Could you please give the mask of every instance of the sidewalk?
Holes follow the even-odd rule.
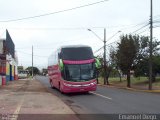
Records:
[[[10,82],[8,85],[0,87],[0,120],[2,119],[6,120],[5,117],[10,117],[7,120],[13,119],[11,120],[45,120],[52,120],[50,119],[58,120],[65,119],[74,120],[78,120],[74,112],[56,96],[48,92],[47,88],[44,87],[39,81],[35,80],[32,80],[27,79],[23,80],[19,80]]]

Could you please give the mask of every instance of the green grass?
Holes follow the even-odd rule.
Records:
[[[156,80],[155,84],[154,82],[153,85],[157,87],[157,86],[160,87],[160,77],[157,77]]]
[[[136,77],[131,77],[131,85],[147,86],[148,86],[148,78],[146,77],[140,77],[134,78]],[[110,76],[109,81],[109,83],[112,84],[126,86],[127,85],[127,81],[126,78],[122,77],[122,81],[120,83],[120,78],[118,77],[111,78]],[[156,86],[160,87],[160,77],[158,77],[157,76],[156,81],[154,84],[153,82],[153,86]],[[104,84],[104,78],[100,77],[99,78],[99,82],[100,84]]]
[[[131,79],[131,83],[134,84],[146,84],[148,82],[148,78],[146,77],[137,77],[139,78],[132,77]]]

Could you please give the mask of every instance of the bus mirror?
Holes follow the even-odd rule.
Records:
[[[100,68],[101,66],[101,64],[98,58],[95,58],[96,63],[95,61],[96,68]]]
[[[61,58],[59,62],[60,68],[62,71],[64,66],[64,65],[62,60]]]

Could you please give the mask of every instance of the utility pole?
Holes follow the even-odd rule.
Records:
[[[153,50],[152,45],[153,31],[153,10],[152,5],[153,7],[152,2],[152,0],[150,0],[150,44],[149,45],[150,47],[149,52],[150,50],[149,63],[149,90],[152,90],[152,50],[153,52],[152,48]]]
[[[103,40],[104,44],[104,57],[103,55],[104,59],[104,84],[105,86],[107,81],[106,78],[107,75],[105,74],[107,73],[106,64],[106,29],[104,27],[104,42]],[[107,84],[108,84],[108,83],[107,82]]]
[[[106,41],[106,30],[104,27],[104,39],[102,39],[94,32],[90,29],[87,29],[87,30],[92,32],[98,39],[99,37],[99,40],[103,41],[104,44],[103,49],[104,47],[103,61],[104,67],[103,65],[104,73],[104,86],[107,82],[107,85],[109,85],[109,81],[107,79],[107,68],[106,63],[107,65],[106,58],[106,42],[107,42],[115,36],[116,34],[122,32],[120,31],[117,32]]]
[[[32,46],[32,79],[33,77],[33,44]]]

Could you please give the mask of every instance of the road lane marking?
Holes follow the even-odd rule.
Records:
[[[112,98],[99,94],[94,92],[89,92],[96,95],[107,99],[112,100]]]

